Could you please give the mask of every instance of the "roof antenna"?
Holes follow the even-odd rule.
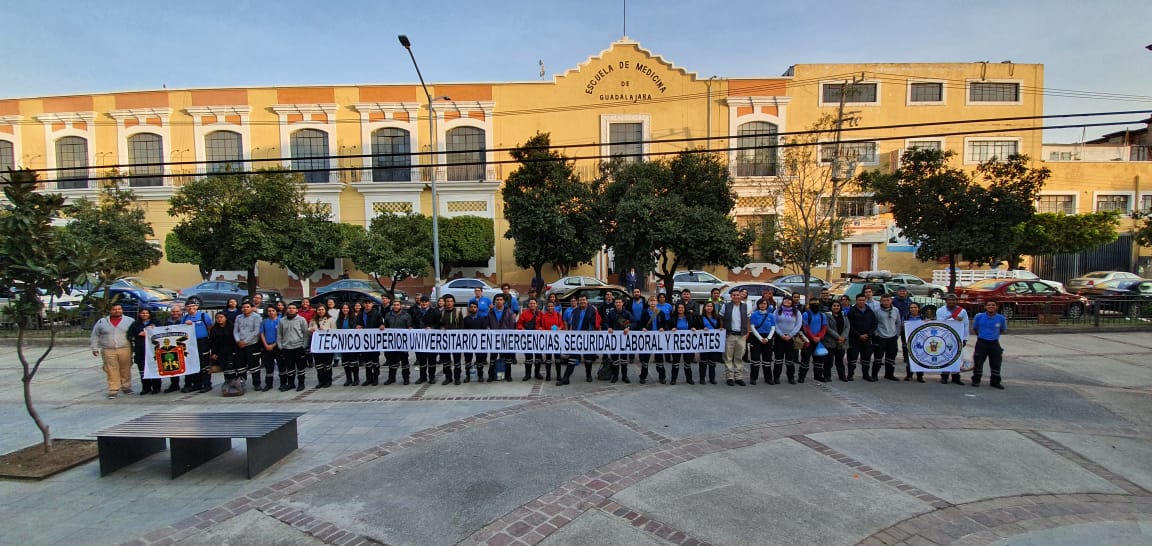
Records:
[[[546,72],[544,63],[542,59],[540,60],[539,61],[539,76],[541,80],[545,79]]]
[[[623,37],[627,39],[627,0],[623,0]]]

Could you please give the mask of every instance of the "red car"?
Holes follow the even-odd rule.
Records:
[[[1056,314],[1074,318],[1082,317],[1087,307],[1087,299],[1081,296],[1064,292],[1049,284],[1038,280],[1010,279],[986,279],[955,290],[961,302],[971,316],[984,311],[986,301],[996,301],[999,305],[999,312],[1009,319],[1016,317],[1034,317],[1040,314]]]

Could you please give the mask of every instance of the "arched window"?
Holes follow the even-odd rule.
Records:
[[[408,131],[396,128],[382,128],[373,133],[371,142],[373,158],[372,162],[373,170],[373,180],[377,182],[390,181],[408,181],[411,177],[410,135]]]
[[[243,158],[242,145],[242,136],[237,132],[221,130],[210,133],[205,136],[205,159],[210,162],[206,165],[206,172],[210,174],[226,172],[238,172],[243,170],[241,162]]]
[[[739,149],[737,153],[737,176],[775,176],[778,172],[778,129],[776,125],[768,122],[755,121],[741,124],[737,131]]]
[[[0,140],[0,180],[7,181],[10,176],[8,171],[15,168],[14,155],[14,144],[6,140]]]
[[[159,134],[149,133],[139,133],[128,137],[128,151],[131,177],[130,186],[135,187],[158,186],[163,185],[163,168],[161,164],[164,160],[162,139]]]
[[[74,136],[59,138],[55,143],[56,166],[64,170],[57,171],[58,189],[76,189],[87,188],[89,175],[88,168],[88,144],[85,138]]]
[[[473,127],[464,126],[448,130],[446,147],[449,181],[476,181],[483,180],[485,173],[485,159],[486,155],[484,130]]]
[[[302,173],[306,182],[313,183],[329,182],[329,145],[327,132],[315,129],[302,129],[292,134],[291,139],[292,169],[307,171]]]

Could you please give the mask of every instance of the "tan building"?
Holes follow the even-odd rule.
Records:
[[[575,67],[546,81],[447,84],[430,84],[433,103],[434,134],[428,134],[429,106],[419,85],[356,85],[166,90],[0,100],[0,169],[11,165],[44,170],[45,188],[75,198],[96,194],[94,179],[116,164],[138,177],[131,181],[161,242],[176,222],[166,214],[167,200],[185,180],[224,166],[259,168],[277,165],[307,170],[308,198],[328,205],[335,220],[365,225],[377,214],[410,211],[431,215],[430,176],[437,176],[441,216],[475,215],[494,219],[497,243],[488,266],[453,271],[454,276],[480,276],[526,286],[532,274],[515,267],[499,192],[502,181],[516,166],[505,151],[544,131],[574,159],[580,174],[591,179],[602,156],[657,158],[692,148],[707,148],[728,154],[739,198],[735,213],[745,223],[779,211],[765,187],[782,179],[772,135],[805,129],[823,114],[838,112],[845,91],[845,113],[867,130],[846,130],[844,138],[864,169],[892,169],[901,151],[909,146],[936,146],[956,150],[967,167],[987,158],[1019,152],[1044,160],[1037,118],[977,123],[968,120],[1042,115],[1043,65],[968,63],[794,65],[782,75],[757,78],[702,78],[624,38]],[[878,268],[924,273],[933,266],[915,261],[908,247],[892,243],[896,235],[867,196],[848,195],[839,207],[857,223],[839,247],[830,274]],[[1057,176],[1049,191],[1077,193],[1077,211],[1099,191],[1093,184],[1102,177],[1085,164],[1085,172]],[[164,262],[140,276],[170,287],[190,286],[199,280],[195,266]],[[299,282],[278,268],[261,263],[260,284],[298,294]],[[317,274],[311,286],[323,285],[343,274],[363,276],[343,259]],[[770,264],[754,263],[738,271],[715,271],[725,277],[767,276],[777,269]],[[607,278],[613,262],[608,250],[580,272]],[[737,152],[729,147],[764,146],[763,150]],[[433,149],[436,155],[403,155]],[[930,122],[955,124],[905,126]],[[229,278],[240,272],[217,272]]]

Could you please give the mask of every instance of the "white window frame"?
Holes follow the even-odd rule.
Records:
[[[1099,212],[1098,205],[1098,198],[1104,196],[1128,196],[1128,208],[1120,213],[1123,216],[1130,216],[1136,207],[1136,191],[1110,190],[1105,191],[1094,191],[1092,199],[1092,212]]]
[[[1023,104],[1024,89],[1023,91],[1024,80],[1020,79],[967,79],[964,88],[965,104],[968,106],[1018,106]],[[1018,87],[1018,101],[972,101],[970,91],[973,83],[1015,83]]]
[[[1017,144],[1017,154],[1022,153],[1022,137],[987,135],[988,136],[964,137],[963,160],[963,164],[968,165],[977,165],[982,162],[971,158],[969,145],[971,142],[986,141],[1015,141]],[[1008,158],[997,158],[1004,161]]]
[[[205,139],[207,135],[222,130],[237,133],[241,136],[241,168],[245,170],[252,170],[251,159],[252,142],[249,119],[252,106],[244,105],[233,106],[214,106],[186,107],[185,112],[193,118],[193,128],[195,160],[200,161],[207,161],[207,156]],[[196,167],[196,173],[202,176],[207,173],[207,165],[199,163]],[[225,122],[226,116],[240,116],[240,124]],[[206,125],[202,122],[204,116],[215,116],[216,121]]]
[[[365,155],[362,162],[363,168],[360,178],[361,183],[375,182],[373,175],[372,136],[378,129],[393,128],[408,131],[410,150],[415,153],[422,152],[427,143],[420,140],[427,137],[418,130],[422,124],[418,122],[419,104],[415,102],[377,102],[373,103],[356,103],[351,106],[360,114],[361,126],[361,153]],[[409,183],[420,181],[420,169],[425,162],[418,155],[411,160]],[[395,117],[396,113],[406,113],[408,120],[404,121]],[[371,120],[372,113],[382,115],[384,119]]]
[[[1042,191],[1038,192],[1040,196],[1068,196],[1072,197],[1073,214],[1078,214],[1080,209],[1079,196],[1078,192],[1060,191]],[[1037,205],[1036,209],[1037,213],[1040,213],[1039,206],[1039,200],[1037,200]],[[1093,202],[1093,209],[1095,206],[1095,199]]]
[[[1135,210],[1142,212],[1152,212],[1152,207],[1145,209],[1140,207],[1142,200],[1146,197],[1152,197],[1152,192],[1140,192],[1137,197],[1136,202],[1133,206]]]
[[[820,81],[817,91],[818,106],[823,107],[838,107],[841,102],[825,102],[823,91],[825,85],[837,85],[844,84],[848,85],[857,84],[868,84],[876,86],[876,100],[873,102],[857,102],[845,100],[844,104],[847,106],[879,106],[882,104],[883,88],[882,82],[878,80],[868,80],[863,80],[854,82],[845,80],[824,80]]]
[[[641,155],[639,161],[647,161],[650,152],[651,130],[651,114],[606,114],[600,116],[600,152],[603,157],[611,157],[610,127],[613,123],[641,123],[642,127],[642,139],[643,141]]]
[[[924,142],[937,142],[940,146],[940,150],[943,151],[947,150],[946,143],[946,139],[942,137],[931,137],[927,138],[913,138],[905,139],[904,150],[908,150],[914,147],[915,143]]]
[[[278,114],[279,118],[280,145],[281,157],[283,157],[282,166],[286,169],[292,169],[291,138],[292,134],[302,129],[315,129],[326,133],[328,137],[329,156],[335,156],[339,154],[335,117],[338,106],[333,103],[319,103],[317,104],[278,104],[271,106],[272,110]],[[308,184],[332,184],[339,187],[340,183],[340,161],[329,158],[329,177],[328,182],[312,183]],[[326,114],[326,122],[313,121],[310,117],[314,114]],[[302,120],[289,123],[288,118],[292,114],[302,115]],[[266,164],[256,163],[257,168],[269,166]]]
[[[152,133],[160,136],[163,155],[161,160],[167,162],[173,160],[173,154],[181,153],[186,150],[176,150],[171,137],[170,124],[171,108],[140,108],[115,110],[107,113],[117,121],[117,147],[119,160],[118,164],[129,165],[128,138],[140,133]],[[132,187],[135,193],[143,198],[166,199],[174,194],[174,182],[171,178],[172,166],[167,164],[161,170],[162,185],[156,186]],[[160,119],[161,123],[159,127],[146,124],[146,120],[154,117]],[[131,127],[126,127],[126,121],[133,119],[138,123]],[[95,142],[90,140],[90,154]],[[131,172],[130,165],[124,171]]]
[[[839,241],[832,242],[832,249],[831,254],[833,259],[831,264],[825,263],[815,264],[813,269],[833,267],[831,268],[837,268],[841,267],[842,259],[842,254],[844,250],[844,244]]]
[[[467,126],[478,128],[485,132],[485,159],[484,182],[496,181],[493,116],[495,101],[453,101],[451,102],[433,102],[433,110],[436,115],[436,154],[434,164],[439,165],[436,169],[436,179],[438,183],[455,184],[467,184],[474,181],[448,181],[448,171],[446,146],[448,131],[458,127]],[[459,117],[445,122],[445,113],[449,111],[457,112]],[[416,133],[413,133],[413,147],[421,150],[424,143],[419,143],[415,138]],[[484,117],[482,121],[469,116],[476,112],[483,113]],[[418,169],[412,181],[420,180]],[[367,145],[371,145],[370,140]]]
[[[913,80],[908,80],[906,84],[906,106],[938,106],[947,104],[947,95],[948,85],[946,80],[932,79],[917,79]],[[941,101],[913,101],[911,96],[913,84],[920,84],[923,83],[932,83],[941,85]]]
[[[13,154],[13,164],[12,166],[14,170],[23,167],[21,143],[21,127],[20,123],[23,118],[21,115],[10,115],[6,116],[0,116],[0,125],[9,125],[12,129],[13,133],[6,133],[0,132],[0,139],[12,144]],[[53,157],[52,162],[56,161]],[[44,128],[47,131],[49,127]],[[55,155],[53,147],[53,156]]]
[[[865,143],[870,142],[875,145],[874,161],[870,162],[858,162],[854,165],[858,167],[876,166],[880,165],[880,158],[881,154],[879,141],[866,139],[842,139],[840,144],[848,144],[864,142]],[[823,162],[823,150],[825,146],[835,146],[835,143],[830,141],[822,141],[818,144],[817,159],[819,164],[832,166],[834,162]]]
[[[783,144],[783,138],[778,135],[786,131],[787,107],[791,101],[791,97],[783,96],[749,96],[747,97],[728,97],[725,101],[729,111],[729,125],[728,134],[737,135],[739,126],[749,122],[762,121],[777,125],[778,141]],[[737,149],[728,151],[729,170],[732,177],[736,179],[738,153]],[[745,178],[769,179],[784,176],[783,159],[784,149],[780,148],[777,160],[779,164],[776,177],[740,177]],[[753,108],[753,114],[737,115],[740,107]],[[776,107],[778,114],[774,115],[763,113],[764,107]],[[738,143],[738,136],[733,138]]]
[[[96,159],[102,155],[111,155],[108,153],[96,154],[96,133],[94,129],[95,111],[82,112],[52,113],[37,115],[36,119],[42,123],[45,135],[45,164],[47,168],[54,169],[58,167],[55,144],[58,139],[71,136],[86,138],[88,145],[89,188],[85,189],[75,189],[59,190],[65,194],[72,194],[88,192],[95,196],[99,189],[99,182],[92,179],[98,174]],[[45,179],[53,181],[57,179],[58,171],[50,171],[45,174]],[[59,130],[53,130],[52,125],[62,123],[66,126]],[[85,123],[86,129],[77,129],[75,123]]]

